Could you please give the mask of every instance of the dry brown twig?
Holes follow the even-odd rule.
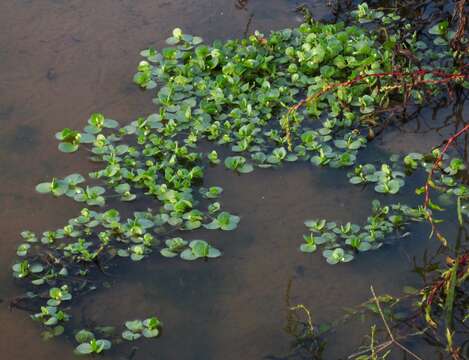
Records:
[[[467,17],[465,13],[465,8],[466,0],[459,0],[456,5],[454,14],[453,19],[457,19],[458,23],[456,33],[454,37],[451,41],[451,47],[455,50],[463,52],[467,51],[468,48],[463,49],[462,45],[462,41],[461,41],[464,36],[466,28],[467,22]]]
[[[370,288],[373,296],[373,299],[377,307],[380,316],[382,320],[389,337],[389,340],[377,346],[374,351],[377,353],[381,352],[393,345],[395,345],[415,359],[420,360],[424,360],[416,354],[399,342],[392,332],[390,327],[384,315],[379,299],[376,294],[372,285]]]

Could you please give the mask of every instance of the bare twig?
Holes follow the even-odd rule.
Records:
[[[382,310],[380,302],[374,290],[373,286],[370,287],[370,288],[379,313],[387,332],[390,339],[390,343],[386,345],[389,346],[393,344],[395,345],[414,358],[418,360],[423,360],[423,359],[403,345],[398,341],[396,339],[392,332],[390,327],[386,319]]]
[[[291,307],[288,309],[292,311],[303,310],[303,312],[305,312],[307,319],[308,329],[310,333],[311,337],[314,333],[314,327],[312,322],[312,318],[310,312],[303,304],[300,304],[293,307]]]

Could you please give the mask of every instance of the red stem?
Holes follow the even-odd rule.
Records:
[[[460,136],[469,130],[469,123],[461,129],[447,140],[445,145],[441,153],[435,161],[430,171],[425,184],[424,189],[424,195],[425,193],[424,202],[424,208],[427,212],[428,220],[432,227],[432,231],[443,244],[443,245],[447,246],[447,241],[441,233],[437,229],[431,213],[428,211],[428,207],[430,203],[430,188],[432,180],[435,170],[439,167],[444,155],[448,150],[449,146]]]
[[[427,209],[430,201],[430,183],[432,178],[435,171],[439,166],[442,160],[444,155],[447,151],[450,145],[460,136],[464,133],[469,130],[469,124],[468,124],[463,128],[461,129],[456,133],[448,139],[441,153],[434,163],[426,181],[425,186],[425,195],[424,208]]]
[[[469,67],[469,64],[465,64],[460,67],[460,72],[451,74],[445,72],[440,70],[430,70],[420,69],[413,72],[409,72],[407,73],[399,71],[360,75],[351,80],[339,83],[331,84],[320,91],[303,99],[289,109],[288,112],[290,114],[314,99],[330,91],[340,87],[348,87],[368,78],[398,77],[401,78],[410,77],[414,80],[418,77],[428,74],[431,74],[442,79],[438,80],[419,80],[413,85],[428,84],[436,84],[447,83],[453,80],[462,79],[468,79],[469,75],[462,72],[463,68]]]

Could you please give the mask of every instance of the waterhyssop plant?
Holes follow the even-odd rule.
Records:
[[[140,320],[127,321],[125,324],[126,330],[122,334],[122,338],[129,341],[137,340],[142,336],[146,338],[156,338],[159,334],[159,329],[161,325],[160,320],[156,317],[152,317],[142,321]]]
[[[461,56],[452,52],[444,25],[431,29],[440,47],[437,52],[400,25],[398,15],[370,11],[362,4],[356,12],[357,20],[348,27],[344,23],[330,24],[308,21],[295,28],[272,32],[269,37],[257,32],[247,38],[205,45],[201,38],[183,33],[182,29],[175,29],[165,48],[144,50],[133,81],[154,93],[155,112],[124,125],[99,113],[92,114],[82,132],[67,128],[56,134],[61,152],[71,153],[85,147],[99,167],[86,177],[76,174],[40,183],[36,188],[37,192],[58,196],[65,195],[88,206],[61,228],[45,232],[40,239],[29,230],[22,233],[24,241],[17,250],[20,261],[13,265],[13,276],[26,280],[33,296],[29,298],[41,311],[37,317],[51,323],[66,323],[69,318],[61,308],[78,294],[96,289],[90,282],[77,283],[74,279],[101,272],[120,258],[140,262],[155,252],[173,261],[201,259],[212,262],[223,253],[204,240],[187,240],[187,232],[197,229],[232,231],[238,227],[241,217],[222,210],[220,201],[205,205],[206,200],[222,197],[222,190],[219,186],[204,187],[204,174],[207,167],[220,165],[241,175],[252,172],[255,168],[279,167],[285,162],[301,162],[320,167],[347,168],[356,165],[349,178],[353,184],[374,183],[376,192],[395,195],[404,185],[404,174],[397,166],[360,164],[359,157],[378,114],[389,107],[391,99],[421,103],[426,91],[438,95],[438,78],[446,85],[449,81],[468,85],[455,67]],[[306,221],[310,234],[305,235],[301,251],[311,253],[321,246],[328,264],[348,263],[361,252],[378,249],[392,232],[399,231],[410,221],[420,221],[428,216],[427,208],[411,208],[405,205],[383,205],[374,201],[373,212],[363,227],[349,223],[340,225],[326,220]],[[152,318],[125,323],[127,328],[122,335],[127,340],[158,336],[159,319]],[[449,170],[441,180],[460,201],[466,201],[468,192],[456,176],[463,167],[453,159],[447,166]],[[110,341],[83,332],[76,351],[83,354],[99,353],[110,348]],[[145,199],[155,206],[124,218],[114,206],[116,199],[125,203]],[[403,168],[430,170],[424,158],[410,154],[404,158]],[[419,67],[406,56],[396,55],[396,46],[404,44],[423,67]],[[372,28],[362,25],[375,23],[387,26],[386,40],[382,40]],[[36,294],[44,292],[50,294],[46,301]],[[230,153],[220,159],[223,147]],[[412,82],[412,88],[401,85],[408,80]]]

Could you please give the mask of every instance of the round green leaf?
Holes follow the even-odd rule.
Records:
[[[77,151],[79,147],[79,146],[74,144],[68,143],[59,143],[58,148],[61,152],[67,153],[71,153]]]

